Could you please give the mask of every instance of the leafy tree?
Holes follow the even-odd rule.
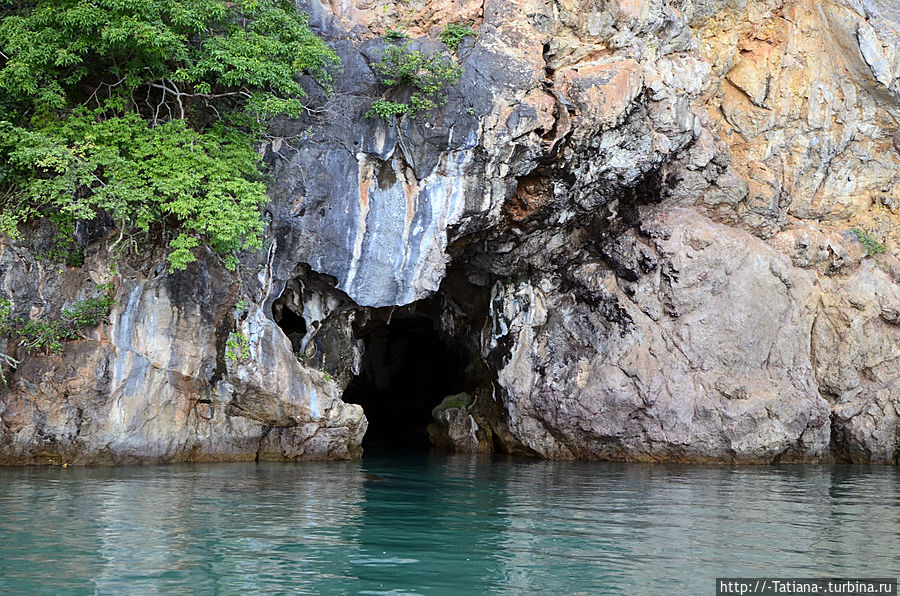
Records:
[[[298,115],[305,95],[296,77],[308,72],[327,89],[339,58],[309,29],[307,17],[285,0],[0,0],[0,227],[0,232],[17,237],[19,224],[31,219],[54,217],[57,224],[109,214],[118,224],[121,238],[136,232],[153,232],[168,240],[170,269],[182,269],[195,258],[191,250],[205,244],[234,264],[235,251],[260,245],[262,226],[258,212],[266,200],[259,155],[255,148],[267,119],[278,114]]]

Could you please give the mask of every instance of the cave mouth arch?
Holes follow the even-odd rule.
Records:
[[[434,316],[398,312],[384,320],[373,320],[356,335],[364,342],[365,348],[359,373],[347,386],[342,401],[362,405],[369,424],[363,443],[363,449],[373,451],[420,451],[429,449],[431,445],[427,430],[428,425],[433,421],[431,411],[447,396],[465,391],[468,387],[466,368],[468,358],[463,347],[440,336]]]

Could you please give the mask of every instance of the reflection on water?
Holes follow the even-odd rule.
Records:
[[[35,593],[365,593],[369,594],[542,593],[711,593],[715,576],[900,576],[900,470],[888,467],[712,467],[556,462],[434,455],[377,458],[341,463],[189,465],[164,467],[0,469],[0,592]]]

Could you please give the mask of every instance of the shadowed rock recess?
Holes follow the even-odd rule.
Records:
[[[209,254],[180,274],[168,274],[162,253],[110,260],[103,224],[79,224],[85,264],[75,269],[42,259],[53,233],[36,225],[21,241],[0,240],[0,293],[18,317],[52,317],[108,280],[114,282],[116,303],[107,319],[56,354],[27,354],[16,342],[0,340],[0,351],[20,361],[0,390],[0,464],[63,464],[275,459],[340,459],[360,457],[363,446],[441,447],[464,452],[505,452],[549,458],[762,463],[797,461],[900,463],[900,15],[893,1],[634,0],[464,0],[328,3],[310,0],[311,22],[342,57],[343,70],[330,97],[308,81],[309,109],[302,118],[276,122],[263,149],[272,174],[265,250],[245,256],[237,273],[229,273]],[[437,35],[445,24],[468,21],[474,31],[455,51],[464,73],[443,107],[414,117],[365,118],[383,90],[373,69],[387,43],[376,35],[403,26],[426,53],[443,49]],[[887,248],[869,255],[855,228]]]

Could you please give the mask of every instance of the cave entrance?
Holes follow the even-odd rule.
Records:
[[[466,371],[467,360],[464,349],[442,338],[433,317],[399,312],[383,320],[372,320],[358,334],[366,346],[359,375],[350,382],[343,395],[343,401],[363,406],[369,425],[363,444],[366,450],[426,450],[431,446],[426,428],[432,421],[431,411],[446,396],[467,390]]]
[[[303,306],[300,300],[302,294],[295,283],[289,285],[278,299],[272,305],[273,320],[282,330],[291,342],[292,350],[295,354],[300,353],[303,340],[307,332],[306,322],[302,315]]]

